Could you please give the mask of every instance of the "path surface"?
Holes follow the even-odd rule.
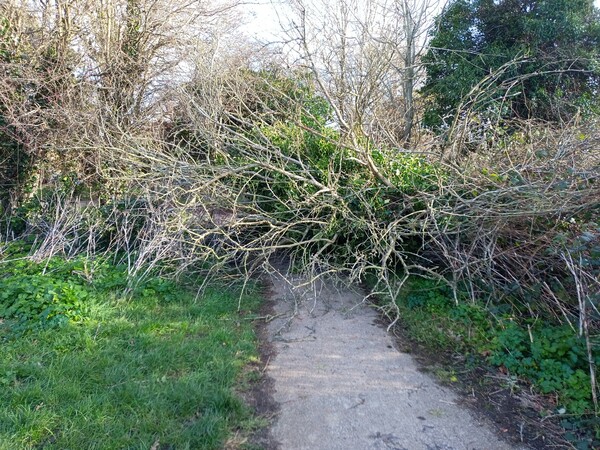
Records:
[[[269,362],[267,373],[274,381],[274,398],[280,409],[271,432],[282,450],[424,449],[428,450],[473,449],[509,449],[514,447],[500,441],[492,431],[457,404],[457,397],[418,369],[410,355],[398,352],[386,330],[377,324],[377,313],[361,303],[362,295],[345,287],[326,284],[311,288],[295,288],[289,284],[301,284],[297,281],[277,275],[272,277],[272,292],[276,317],[269,325],[268,332],[275,348],[275,355]]]

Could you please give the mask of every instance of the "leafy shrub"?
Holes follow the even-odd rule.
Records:
[[[151,276],[138,280],[131,280],[125,267],[113,264],[106,256],[93,259],[83,256],[70,259],[54,257],[38,263],[27,258],[27,253],[32,250],[32,244],[19,240],[8,243],[0,254],[0,318],[10,322],[10,333],[21,333],[34,329],[43,329],[59,327],[69,323],[86,322],[92,306],[98,298],[124,291],[129,288],[131,296],[143,299],[159,297],[166,301],[174,300],[178,291],[173,281],[159,276]]]
[[[153,277],[142,282],[135,293],[142,298],[153,298],[157,297],[162,299],[163,301],[168,302],[176,300],[178,296],[178,287],[176,283],[168,279],[157,277]]]
[[[16,328],[23,329],[33,326],[45,328],[59,326],[71,321],[80,321],[84,319],[86,312],[86,301],[90,293],[84,287],[70,280],[62,281],[49,276],[18,274],[0,280],[0,317],[7,319],[15,319],[18,323]]]
[[[272,171],[254,179],[246,186],[252,186],[252,195],[263,210],[277,215],[277,219],[288,221],[297,218],[300,210],[311,219],[302,224],[302,229],[292,231],[307,240],[316,237],[332,243],[327,254],[337,261],[349,262],[359,254],[373,254],[373,226],[384,229],[393,221],[426,208],[420,201],[407,202],[407,196],[438,191],[442,170],[418,155],[400,153],[392,149],[376,148],[370,150],[371,156],[380,173],[390,181],[391,186],[383,186],[374,176],[368,167],[360,163],[361,156],[340,144],[341,138],[338,131],[328,126],[324,116],[317,120],[313,118],[311,126],[317,133],[309,131],[295,122],[277,122],[263,126],[260,132],[289,159],[278,161],[287,174]],[[407,239],[401,243],[403,248],[416,252],[421,244],[419,238]],[[309,174],[315,184],[295,180],[289,173]],[[364,148],[370,148],[371,144],[365,141]],[[318,244],[313,249],[321,254]]]
[[[414,330],[425,344],[447,348],[453,351],[459,350],[468,353],[474,352],[478,353],[488,348],[493,330],[492,317],[482,304],[468,302],[462,297],[457,305],[449,286],[436,281],[419,278],[415,278],[408,281],[408,286],[397,302],[403,310],[403,318],[413,316],[416,328],[420,324],[431,324],[427,326],[421,326],[419,330]],[[436,336],[432,341],[431,336]]]
[[[530,380],[542,394],[559,394],[559,406],[564,406],[569,414],[583,414],[591,409],[591,400],[590,379],[585,342],[569,326],[553,326],[546,324],[539,324],[528,328],[515,322],[509,322],[501,329],[497,329],[493,342],[492,353],[489,360],[492,364],[503,366],[513,374]],[[596,364],[600,363],[598,356]]]
[[[11,331],[23,331],[33,328],[51,328],[64,325],[69,322],[79,322],[85,320],[90,304],[93,300],[94,292],[86,281],[87,261],[83,258],[67,261],[55,257],[39,264],[24,258],[0,266],[0,317],[14,321]],[[15,240],[5,252],[5,256],[16,256],[31,246]]]
[[[429,161],[425,158],[417,154],[400,153],[392,149],[378,149],[373,152],[373,159],[381,167],[383,172],[393,185],[399,191],[404,195],[412,195],[417,193],[436,192],[440,178],[444,178],[444,174],[441,168]]]
[[[37,328],[50,328],[59,327],[71,322],[81,322],[86,320],[90,307],[94,302],[99,291],[107,292],[114,289],[124,289],[127,285],[126,273],[122,268],[116,267],[102,259],[92,261],[84,257],[68,260],[58,257],[54,257],[42,262],[36,262],[26,258],[24,254],[31,249],[31,245],[22,241],[13,241],[5,248],[2,256],[6,259],[13,258],[10,262],[0,261],[0,318],[9,320],[11,332],[18,333]]]

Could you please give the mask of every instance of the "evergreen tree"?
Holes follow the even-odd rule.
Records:
[[[566,120],[579,109],[597,112],[598,104],[596,99],[600,82],[600,16],[592,0],[453,0],[443,11],[436,21],[431,37],[430,48],[424,59],[427,66],[427,80],[421,91],[429,101],[424,123],[429,126],[439,126],[448,121],[455,115],[460,104],[476,85],[488,75],[498,74],[486,87],[485,96],[480,96],[475,107],[480,113],[506,118],[537,118],[552,121]]]

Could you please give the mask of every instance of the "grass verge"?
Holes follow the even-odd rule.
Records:
[[[83,260],[68,262],[55,258],[50,263],[36,264],[29,261],[0,265],[0,292],[12,292],[11,298],[0,299],[0,339],[3,349],[0,355],[0,450],[45,448],[68,449],[221,449],[236,430],[251,428],[257,423],[234,390],[243,381],[243,368],[257,358],[256,341],[251,322],[242,317],[258,309],[260,302],[259,295],[247,295],[241,300],[242,311],[238,311],[239,296],[237,292],[221,288],[209,288],[198,298],[186,288],[158,277],[138,287],[132,296],[121,296],[124,274],[122,270],[104,263],[91,282],[81,267]],[[73,290],[83,299],[74,305],[69,296]],[[46,307],[36,309],[36,304],[47,302]]]

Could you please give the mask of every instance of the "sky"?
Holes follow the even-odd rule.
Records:
[[[265,41],[272,40],[278,34],[280,26],[276,8],[281,13],[286,10],[283,4],[285,0],[258,0],[255,4],[248,5],[244,7],[248,14],[248,22],[243,28],[250,36],[261,41]],[[594,0],[596,7],[600,9],[600,0]]]
[[[243,28],[250,36],[259,40],[267,40],[277,35],[280,29],[279,20],[277,11],[284,12],[284,6],[279,2],[266,0],[261,3],[250,5],[244,7],[248,14],[248,22]]]

